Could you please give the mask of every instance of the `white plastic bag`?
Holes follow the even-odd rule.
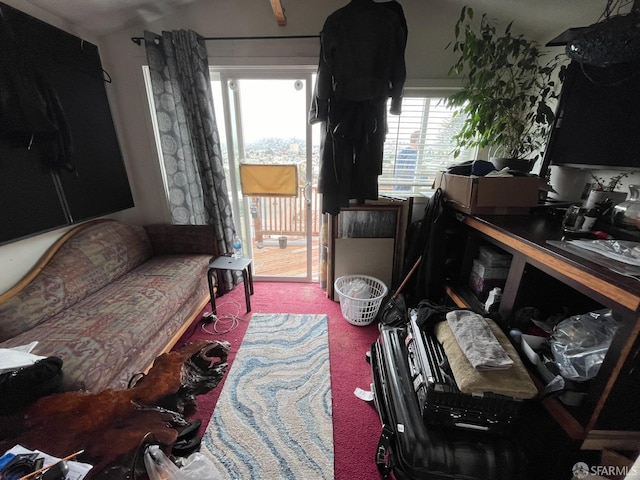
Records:
[[[181,460],[181,466],[180,470],[186,479],[191,480],[225,480],[211,460],[204,455],[198,452],[196,452]]]
[[[344,286],[343,292],[346,296],[352,298],[347,301],[346,316],[353,319],[358,319],[362,317],[364,310],[364,303],[360,300],[366,300],[371,298],[371,288],[363,279],[355,279]],[[350,300],[352,299],[359,299],[357,300]]]
[[[144,462],[147,473],[150,480],[189,480],[194,477],[186,477],[180,470],[164,453],[159,447],[158,445],[151,445],[146,448],[144,455]]]
[[[360,279],[354,279],[345,286],[343,291],[345,295],[353,298],[360,299],[367,299],[371,298],[371,290],[368,284],[364,280]]]
[[[622,321],[609,309],[603,309],[567,318],[556,325],[550,339],[550,344],[554,359],[558,366],[563,377],[580,382],[588,380],[596,376],[612,341]]]

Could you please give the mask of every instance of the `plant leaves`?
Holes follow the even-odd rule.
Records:
[[[566,67],[562,67],[558,75],[560,83],[556,84],[554,76],[560,63],[558,56],[542,65],[540,60],[544,54],[537,43],[519,35],[512,35],[513,21],[509,23],[502,34],[498,33],[486,14],[482,15],[478,29],[474,29],[473,10],[465,4],[455,27],[456,42],[453,50],[460,55],[448,75],[458,74],[464,77],[464,88],[447,99],[447,105],[459,107],[466,120],[454,137],[458,149],[465,147],[495,147],[510,155],[536,155],[545,142],[555,115],[553,101],[558,98],[557,90],[562,83]]]

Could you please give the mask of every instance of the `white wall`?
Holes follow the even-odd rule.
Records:
[[[278,27],[267,0],[201,0],[176,9],[160,20],[140,24],[102,38],[93,38],[91,34],[21,0],[4,0],[7,4],[99,45],[103,66],[114,82],[106,85],[136,207],[111,216],[131,223],[147,223],[168,221],[169,217],[153,134],[141,67],[146,63],[144,47],[131,42],[131,36],[142,36],[145,29],[159,33],[163,30],[189,28],[205,37],[299,35],[319,34],[326,16],[346,4],[347,0],[299,0],[286,2],[287,27]],[[429,2],[422,0],[402,0],[409,31],[406,59],[408,76],[407,85],[430,84],[436,86],[457,84],[446,75],[453,60],[452,51],[444,49],[453,36],[453,27],[458,17],[462,3],[458,1]],[[207,42],[211,64],[265,64],[284,63],[317,65],[319,49],[317,39],[309,40],[277,40]],[[62,229],[0,247],[0,292],[5,291],[22,277],[33,265],[51,243],[68,229]],[[554,34],[562,29],[553,26]]]

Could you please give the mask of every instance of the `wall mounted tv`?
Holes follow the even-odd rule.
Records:
[[[97,46],[4,4],[0,3],[0,244],[132,207],[133,201],[108,102],[106,86],[109,79],[103,70]]]
[[[572,62],[569,66],[562,88],[557,111],[555,126],[552,130],[546,150],[543,171],[549,164],[571,166],[586,168],[593,167],[615,169],[625,169],[640,168],[640,64],[618,64],[605,67],[596,67]]]

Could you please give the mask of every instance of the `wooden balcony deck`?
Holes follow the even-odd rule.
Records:
[[[307,225],[306,213],[307,205],[304,194],[306,188],[302,184],[298,190],[298,195],[294,197],[278,197],[262,196],[248,197],[251,218],[253,238],[253,256],[254,264],[253,269],[255,277],[297,277],[306,278],[307,271],[305,232],[309,229],[313,237],[312,258],[312,279],[318,278],[319,253],[319,239],[320,217],[318,213],[320,198],[316,188],[311,189],[311,224]],[[278,239],[280,235],[286,236],[288,240],[286,248],[279,248]]]
[[[293,240],[288,242],[286,248],[281,249],[276,241],[265,241],[262,248],[253,247],[253,268],[254,276],[259,277],[265,276],[288,277],[306,277],[306,246],[303,240]],[[318,279],[319,254],[319,240],[317,236],[314,236],[312,250],[312,267],[313,271],[312,278]]]

